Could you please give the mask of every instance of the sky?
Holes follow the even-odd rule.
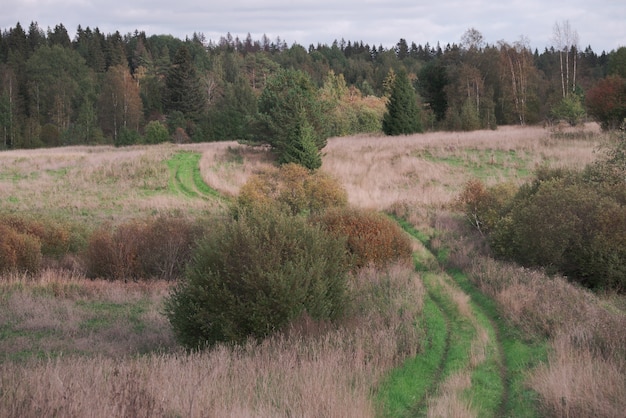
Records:
[[[166,34],[182,39],[192,36],[194,32],[204,34],[207,40],[217,41],[228,33],[243,40],[249,32],[254,40],[260,40],[265,33],[273,42],[279,37],[289,45],[297,43],[307,48],[311,45],[324,44],[331,45],[334,40],[361,41],[370,45],[393,47],[402,37],[409,43],[436,45],[440,43],[442,47],[449,43],[460,43],[464,33],[471,28],[478,30],[483,36],[484,41],[492,45],[502,40],[512,43],[526,37],[532,49],[554,46],[554,25],[567,23],[578,35],[580,49],[590,45],[596,53],[607,52],[626,45],[626,0],[431,0],[427,1],[419,0],[303,0],[299,1],[269,0],[57,0],[3,0],[0,15],[0,30],[4,31],[20,22],[25,31],[34,20],[44,31],[62,22],[73,39],[78,26],[93,28],[98,27],[102,33],[145,31],[148,36]]]

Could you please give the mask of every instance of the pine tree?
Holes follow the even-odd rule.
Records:
[[[387,106],[387,111],[383,118],[383,130],[386,135],[398,135],[422,132],[420,113],[415,92],[409,81],[407,74],[404,70],[400,70],[396,75],[392,86],[391,93]]]

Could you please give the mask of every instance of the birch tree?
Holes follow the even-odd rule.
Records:
[[[504,98],[512,104],[515,117],[517,122],[521,125],[526,125],[526,115],[527,111],[529,82],[534,72],[534,67],[532,61],[532,53],[530,52],[529,43],[527,38],[522,37],[520,40],[511,45],[503,41],[499,42],[500,57],[502,72],[501,77],[504,86],[508,85],[509,87],[503,94]]]
[[[572,81],[571,86],[571,92],[575,91],[576,82],[577,56],[579,38],[577,31],[572,29],[568,20],[561,23],[556,22],[553,29],[553,39],[559,52],[560,72],[561,77],[562,97],[565,98],[570,92],[570,67],[572,72],[571,77]],[[572,55],[572,64],[570,65],[570,52]]]

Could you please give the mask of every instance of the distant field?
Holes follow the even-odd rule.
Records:
[[[403,137],[359,136],[328,139],[321,168],[338,179],[346,188],[351,205],[394,212],[414,241],[415,266],[397,265],[385,270],[364,269],[350,280],[360,314],[336,326],[304,320],[284,335],[241,347],[220,346],[205,353],[185,353],[176,344],[160,304],[173,285],[164,281],[129,283],[89,280],[66,259],[64,269],[46,268],[35,277],[11,273],[0,274],[0,416],[161,416],[165,417],[242,416],[360,417],[377,416],[617,416],[626,409],[626,336],[626,304],[618,295],[594,295],[562,280],[479,256],[478,245],[449,206],[468,179],[476,177],[489,184],[506,181],[518,184],[530,178],[537,166],[581,167],[597,158],[594,151],[605,138],[596,125],[558,131],[535,127],[502,127],[497,130],[462,133],[428,133]],[[226,142],[200,144],[114,147],[76,147],[0,152],[0,213],[18,213],[80,223],[88,228],[165,214],[191,218],[224,211],[249,177],[273,163],[269,150]]]

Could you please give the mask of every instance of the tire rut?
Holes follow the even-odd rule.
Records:
[[[509,375],[506,364],[506,354],[502,342],[500,326],[483,305],[484,299],[476,296],[480,293],[466,280],[462,281],[454,272],[447,271],[428,245],[428,241],[424,242],[417,231],[406,230],[412,237],[421,243],[427,251],[430,266],[429,270],[433,272],[433,263],[439,268],[442,279],[447,285],[456,289],[468,298],[469,302],[471,317],[467,317],[474,326],[474,334],[471,338],[473,343],[481,329],[491,336],[485,344],[485,351],[490,354],[485,357],[484,364],[488,367],[489,362],[495,363],[499,380],[498,399],[489,410],[495,417],[507,416],[511,413],[508,409],[509,390]],[[448,376],[460,370],[446,370],[452,343],[453,333],[461,329],[461,318],[455,318],[447,310],[452,309],[439,297],[444,297],[448,299],[447,303],[455,303],[452,294],[442,290],[443,296],[437,296],[432,284],[426,286],[429,298],[435,304],[445,317],[447,330],[445,352],[427,390],[409,411],[410,416],[425,416],[430,403],[441,389]],[[482,363],[480,363],[472,367],[468,364],[464,365],[461,369],[473,374]],[[472,399],[469,399],[469,405],[473,404]],[[478,384],[472,379],[472,385]],[[415,269],[420,269],[418,262]],[[452,323],[458,321],[457,326]],[[484,416],[480,412],[478,416]]]

